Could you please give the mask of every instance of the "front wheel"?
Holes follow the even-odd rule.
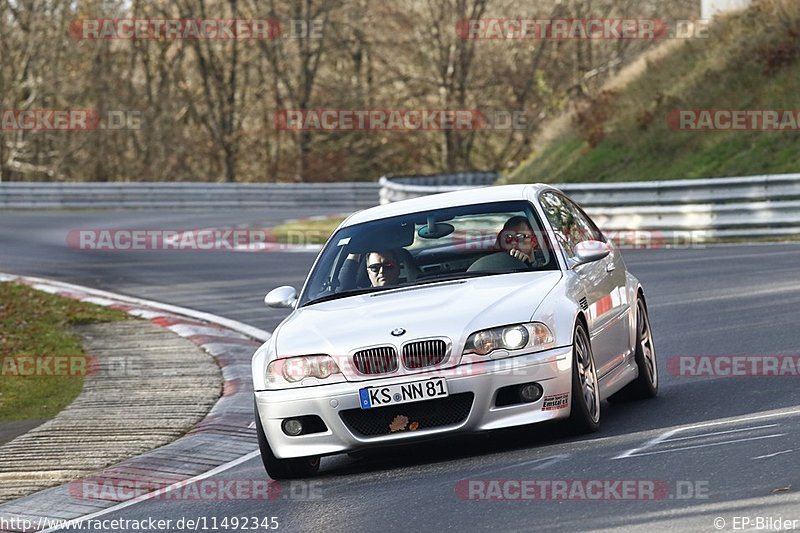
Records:
[[[257,407],[255,409],[255,421],[259,447],[263,464],[268,475],[274,480],[293,479],[308,477],[315,475],[318,472],[320,464],[320,458],[317,456],[286,459],[280,459],[275,456],[270,447],[261,422]]]
[[[571,412],[567,424],[572,432],[579,434],[594,432],[598,430],[600,425],[600,402],[599,387],[590,340],[586,328],[582,323],[578,322],[575,327],[573,344],[572,397]]]
[[[649,318],[643,299],[639,298],[637,302],[635,361],[638,371],[638,377],[608,399],[612,401],[627,401],[654,398],[658,393],[658,374],[657,361]]]

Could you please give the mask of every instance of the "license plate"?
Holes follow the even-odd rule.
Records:
[[[447,385],[444,378],[437,378],[408,383],[378,387],[367,387],[359,390],[361,409],[368,409],[383,406],[394,405],[431,399],[447,397],[448,393]]]

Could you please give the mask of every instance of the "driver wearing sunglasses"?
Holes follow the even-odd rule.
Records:
[[[534,253],[535,249],[538,245],[538,241],[526,217],[520,216],[516,216],[509,219],[504,225],[498,236],[496,245],[498,249],[505,250],[512,256],[528,264],[535,263],[535,257]]]
[[[396,284],[398,281],[400,270],[398,259],[395,253],[387,250],[388,251],[380,251],[372,252],[367,255],[366,268],[372,286],[376,287]]]

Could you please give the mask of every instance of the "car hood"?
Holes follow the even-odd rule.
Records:
[[[344,356],[364,347],[389,344],[397,346],[410,340],[429,337],[449,337],[455,349],[461,349],[468,335],[477,330],[495,326],[529,321],[539,304],[561,278],[561,271],[549,271],[498,275],[428,284],[352,296],[299,308],[290,315],[275,332],[276,352],[279,357],[313,354]],[[397,338],[390,333],[398,328],[404,329],[405,333]]]

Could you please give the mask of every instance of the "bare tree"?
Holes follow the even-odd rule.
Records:
[[[300,0],[292,3],[288,9],[278,7],[274,0],[269,0],[267,15],[272,19],[285,21],[303,28],[319,27],[320,33],[319,38],[293,38],[259,42],[262,52],[268,61],[276,82],[276,103],[287,103],[296,109],[305,110],[312,104],[315,86],[327,44],[326,29],[332,12],[342,6],[339,0]],[[299,181],[307,180],[307,171],[311,154],[312,132],[302,128],[296,133],[297,157],[294,180]],[[253,5],[253,12],[258,12],[257,6]],[[250,0],[255,3],[259,0]]]
[[[539,123],[577,103],[594,101],[613,72],[657,42],[621,40],[479,40],[466,38],[456,30],[463,19],[520,18],[690,18],[699,14],[695,0],[538,0],[524,5],[512,0],[235,0],[25,0],[0,0],[0,110],[92,109],[105,121],[96,132],[34,131],[23,128],[0,129],[0,180],[153,180],[300,181],[374,178],[385,173],[422,173],[468,169],[501,169],[530,153]],[[314,108],[369,109],[478,109],[490,119],[488,127],[469,130],[417,131],[287,131],[274,127],[275,111]],[[97,19],[146,18],[274,19],[280,22],[283,34],[272,40],[86,39],[70,37],[70,25],[78,18]],[[138,128],[114,128],[105,123],[111,112],[140,115]],[[526,121],[498,129],[493,111],[522,116]],[[320,32],[310,36],[297,29]]]

